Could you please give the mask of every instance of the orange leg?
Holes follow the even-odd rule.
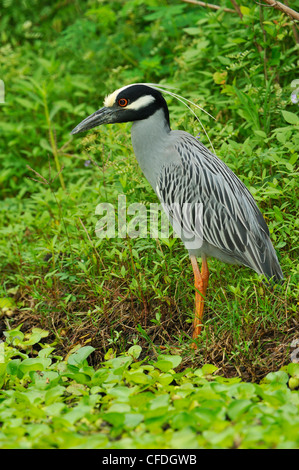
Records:
[[[194,275],[195,293],[195,315],[193,325],[193,333],[192,338],[195,339],[198,337],[201,332],[203,312],[204,306],[204,301],[208,284],[209,277],[209,273],[207,261],[206,257],[203,254],[202,259],[202,268],[200,272],[196,258],[193,254],[190,258],[193,270]],[[194,342],[192,346],[196,350],[196,345]]]

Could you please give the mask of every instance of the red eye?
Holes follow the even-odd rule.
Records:
[[[127,106],[128,102],[128,100],[124,98],[122,98],[118,100],[118,105],[122,107],[123,107]]]

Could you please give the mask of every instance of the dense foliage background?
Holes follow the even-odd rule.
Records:
[[[6,339],[11,365],[0,368],[1,383],[5,391],[0,422],[7,414],[9,391],[15,387],[41,387],[36,371],[52,369],[49,386],[65,387],[67,378],[79,385],[78,395],[72,389],[68,406],[98,406],[96,389],[85,399],[86,386],[104,386],[106,372],[96,381],[90,368],[86,373],[90,379],[72,375],[69,369],[59,378],[60,363],[73,349],[84,348],[78,370],[89,355],[89,362],[96,370],[104,359],[117,361],[105,365],[105,370],[118,366],[116,354],[127,354],[128,348],[143,347],[133,360],[154,361],[163,351],[180,359],[171,364],[182,372],[188,367],[202,367],[209,362],[215,368],[194,376],[211,378],[213,373],[254,382],[284,366],[284,372],[265,381],[289,389],[289,377],[297,380],[298,373],[287,366],[298,337],[298,169],[297,162],[299,142],[298,91],[298,31],[293,20],[279,11],[250,2],[237,1],[241,9],[238,13],[229,0],[216,2],[234,12],[215,11],[176,0],[85,1],[68,0],[51,2],[2,0],[0,23],[0,76],[5,86],[5,102],[0,104],[0,235],[0,339]],[[95,235],[96,220],[95,207],[101,202],[116,203],[119,194],[125,194],[128,202],[143,202],[147,207],[158,200],[138,167],[131,148],[129,124],[106,126],[82,136],[71,137],[70,132],[80,121],[100,107],[107,94],[124,85],[135,82],[161,83],[175,86],[175,91],[205,109],[215,120],[195,109],[216,152],[250,189],[265,217],[285,275],[285,283],[278,289],[271,290],[250,269],[229,267],[215,260],[210,261],[211,275],[202,335],[196,352],[190,349],[190,333],[194,304],[192,272],[187,253],[178,239],[98,239]],[[0,437],[7,446],[64,446],[89,445],[83,440],[68,440],[63,424],[61,442],[37,438],[42,428],[47,435],[60,429],[49,425],[28,433],[15,430],[23,423],[22,400],[21,396],[14,420]],[[267,430],[248,439],[230,427],[221,440],[210,434],[197,438],[198,428],[188,431],[183,441],[202,446],[238,447],[256,445],[268,447],[280,445],[278,433],[266,440]],[[168,98],[172,127],[186,130],[197,136],[211,149],[210,142],[195,117],[178,101]],[[105,438],[93,441],[95,446],[113,446],[107,435],[109,426],[113,427],[113,439],[134,431],[143,420],[141,407],[137,411],[138,417],[129,417],[129,428],[115,416],[106,419]],[[143,369],[135,381],[121,371],[119,378],[121,389],[107,398],[124,396],[125,384],[142,384],[142,390],[151,389],[153,382],[145,379],[146,373],[157,379],[157,391],[174,381]],[[166,424],[180,433],[164,442],[148,438],[149,446],[177,446],[187,427],[188,415]],[[248,401],[231,413],[228,423],[247,410],[251,399],[264,400],[263,392],[251,389],[238,398]],[[47,406],[57,399],[54,415],[65,412],[65,389],[57,388]],[[34,410],[31,425],[40,424],[45,417]],[[283,445],[297,446],[293,430]],[[157,426],[147,432],[159,434],[165,423],[158,419]],[[222,421],[228,402],[224,400],[218,415]],[[94,433],[98,424],[93,423],[81,432]],[[127,445],[136,446],[136,437],[127,437]],[[85,413],[81,410],[72,423],[79,422]],[[290,3],[292,8],[299,10],[299,0]],[[177,384],[180,388],[185,379],[177,375]],[[211,414],[206,423],[207,428],[215,421]],[[278,408],[283,405],[278,399],[270,405]],[[37,409],[45,407],[44,397],[37,405]],[[161,415],[169,412],[165,396],[165,408]],[[198,384],[190,371],[190,382]],[[298,384],[292,382],[293,395]],[[132,361],[123,361],[130,369]]]

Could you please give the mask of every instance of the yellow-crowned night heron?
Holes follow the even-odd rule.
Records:
[[[207,257],[214,257],[226,263],[244,265],[276,282],[282,279],[283,275],[276,254],[269,237],[269,231],[264,219],[248,189],[227,166],[198,140],[187,132],[170,129],[169,112],[166,102],[159,90],[146,84],[132,84],[117,90],[108,96],[104,102],[104,107],[97,111],[77,125],[71,134],[76,134],[102,124],[112,123],[133,122],[131,135],[134,153],[145,176],[155,191],[167,215],[175,230],[180,233],[181,238],[189,252],[195,279],[195,316],[193,326],[193,339],[197,338],[201,330],[203,310],[209,276]],[[197,262],[196,256],[202,257],[202,270],[200,271]]]

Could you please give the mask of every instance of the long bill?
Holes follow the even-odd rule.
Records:
[[[115,113],[115,111],[111,108],[103,107],[89,116],[76,126],[71,132],[72,135],[75,134],[91,129],[102,124],[105,124],[113,122],[113,117]]]

